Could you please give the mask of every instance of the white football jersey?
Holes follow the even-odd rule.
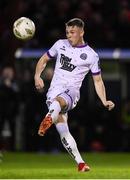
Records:
[[[91,71],[93,75],[99,74],[101,70],[99,64],[99,58],[97,53],[88,45],[87,44],[79,46],[74,47],[72,46],[71,45],[67,39],[63,39],[59,40],[49,49],[47,53],[50,58],[56,58],[56,63],[53,77],[52,79],[50,88],[61,86],[68,87],[73,87],[79,90],[82,84],[82,82],[86,74],[90,71]]]

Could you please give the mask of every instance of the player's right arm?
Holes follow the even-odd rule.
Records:
[[[46,52],[39,60],[36,66],[34,79],[35,81],[35,85],[36,89],[40,90],[41,89],[44,87],[44,82],[42,78],[41,79],[41,74],[45,68],[47,63],[50,58],[48,56]]]
[[[40,90],[41,89],[44,87],[44,83],[41,77],[40,77],[43,70],[44,70],[49,59],[56,57],[58,52],[57,53],[58,45],[60,42],[61,41],[57,41],[48,51],[48,52],[43,55],[39,60],[36,66],[35,74],[34,78],[35,82],[35,85],[36,89]]]

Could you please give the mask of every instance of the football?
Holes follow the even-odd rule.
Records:
[[[35,26],[34,22],[30,19],[26,17],[22,17],[18,19],[14,22],[13,27],[13,32],[16,37],[17,38],[21,40],[28,40],[32,38],[34,36],[35,32]]]

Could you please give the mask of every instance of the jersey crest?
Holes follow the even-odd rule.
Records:
[[[80,56],[80,57],[82,60],[86,60],[87,58],[87,54],[86,53],[82,53]]]

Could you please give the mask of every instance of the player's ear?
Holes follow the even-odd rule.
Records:
[[[82,27],[80,34],[82,37],[84,34],[84,29]]]

